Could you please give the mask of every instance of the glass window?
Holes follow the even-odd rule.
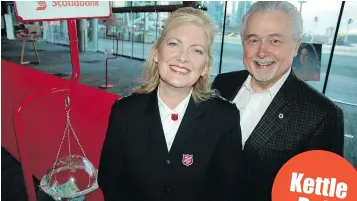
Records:
[[[227,9],[225,26],[224,45],[222,59],[221,73],[234,71],[241,70],[245,69],[242,59],[243,53],[243,49],[241,39],[239,34],[241,26],[241,21],[244,15],[248,10],[253,3],[252,1],[232,1],[227,3]]]
[[[357,2],[346,1],[340,24],[338,31],[338,35],[334,52],[326,90],[326,95],[337,103],[344,111],[345,125],[345,147],[344,152],[345,158],[351,162],[357,168],[357,16],[356,12],[357,8]]]
[[[132,13],[133,17],[132,32],[132,37],[133,53],[133,57],[142,59],[144,56],[144,48],[145,42],[144,44],[145,34],[145,27],[147,27],[149,23],[147,16],[150,13]]]
[[[213,43],[212,48],[213,60],[211,76],[215,76],[220,73],[219,72],[219,68],[221,55],[222,44],[223,34],[222,36],[223,30],[223,23],[225,8],[225,3],[227,2],[219,1],[204,1],[206,2],[202,2],[202,5],[207,8],[207,13],[211,19],[212,19],[215,24],[216,28],[216,36]]]
[[[155,13],[147,13],[146,20],[145,29],[145,33],[144,44],[145,42],[144,49],[144,53],[143,58],[144,60],[149,53],[151,49],[153,44],[158,38],[161,34],[164,27],[167,21],[169,14],[168,12],[157,12]]]
[[[45,41],[50,42],[56,44],[69,45],[68,30],[67,25],[67,21],[65,20],[61,20],[63,21],[47,21],[44,23],[43,24],[43,34],[42,36]]]
[[[155,5],[155,1],[132,1],[132,7],[143,6],[153,6]]]
[[[307,47],[309,54],[307,57],[312,58],[316,58],[318,64],[310,65],[308,61],[314,61],[309,59],[304,63],[309,65],[307,65],[300,68],[294,68],[296,74],[302,79],[307,81],[312,86],[319,91],[322,92],[325,80],[327,68],[331,52],[331,46],[336,27],[341,6],[341,1],[330,2],[328,5],[320,6],[321,2],[306,1],[294,2],[293,3],[300,11],[302,15],[304,24],[302,43],[298,54],[294,61],[298,61],[303,59],[301,52],[304,47]],[[317,72],[317,76],[314,77],[313,71]]]
[[[133,39],[133,26],[135,26],[133,22],[133,17],[132,13],[118,13],[118,15],[121,15],[122,19],[120,24],[119,25],[117,21],[117,27],[119,28],[120,32],[121,43],[123,51],[123,55],[131,57],[133,56],[132,54],[133,52],[132,51],[133,43],[132,45]]]
[[[338,101],[351,103],[357,105],[357,16],[356,12],[357,6],[357,2],[346,2],[341,20],[340,26],[338,30],[338,34],[336,44],[334,51],[333,58],[326,91],[326,95],[333,99]],[[356,124],[357,127],[357,121]]]
[[[181,5],[184,3],[181,1],[157,1],[157,3],[156,1],[157,5]]]
[[[132,7],[132,1],[111,1],[111,6],[115,8],[124,7]]]
[[[124,24],[128,25],[131,20],[131,13],[114,13],[113,15],[115,16],[116,20],[116,25],[114,26],[108,26],[108,34],[107,36],[106,30],[107,32],[107,28],[105,25],[99,24],[98,27],[98,51],[106,53],[106,54],[115,53],[116,49],[116,40],[114,37],[108,36],[109,35],[114,35],[118,36],[119,39],[118,44],[118,53],[119,55],[123,55],[131,57],[132,55],[132,46],[130,40],[131,32],[129,31],[132,29]]]
[[[113,34],[119,36],[119,43],[118,54],[138,59],[145,59],[155,41],[160,35],[164,26],[166,23],[169,13],[167,12],[142,12],[138,13],[130,12],[123,13],[114,13],[116,20],[116,25],[109,28],[108,34],[112,35]],[[115,51],[116,42],[114,38],[106,36],[106,25],[98,25],[98,51],[105,52],[108,50]]]

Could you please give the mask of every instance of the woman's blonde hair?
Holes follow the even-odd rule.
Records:
[[[190,24],[191,25],[195,25],[204,28],[208,41],[207,53],[208,57],[206,60],[208,69],[205,75],[200,77],[193,87],[192,96],[195,102],[198,102],[209,99],[211,97],[216,93],[210,90],[210,81],[211,71],[213,60],[211,52],[211,48],[215,35],[215,26],[211,20],[204,11],[190,7],[183,7],[171,13],[161,35],[158,40],[155,41],[151,50],[149,54],[146,59],[145,68],[142,85],[136,90],[136,93],[143,94],[150,93],[155,90],[158,86],[160,81],[160,77],[159,72],[157,65],[154,60],[154,55],[158,53],[159,48],[166,36],[168,32],[178,27]]]

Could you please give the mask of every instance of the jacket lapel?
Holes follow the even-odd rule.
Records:
[[[294,84],[296,83],[297,79],[292,70],[291,73],[279,91],[276,95],[250,136],[247,140],[244,147],[245,151],[249,150],[250,148],[254,147],[255,149],[265,144],[266,141],[289,120],[293,113],[290,106],[294,103],[294,100],[296,100],[297,90],[294,90]]]
[[[233,101],[242,86],[247,78],[249,74],[248,71],[245,70],[243,71],[236,72],[236,76],[232,76],[232,80],[229,81],[224,83],[227,83],[227,86],[223,87],[224,91],[222,89],[222,95],[223,97],[227,97],[228,100]]]
[[[204,116],[205,112],[206,105],[203,101],[203,103],[195,103],[192,96],[188,105],[181,123],[175,137],[173,144],[171,148],[170,153],[178,153],[182,154],[182,151],[186,149],[185,148],[188,142],[191,140],[195,133],[200,132],[202,132],[202,128],[203,128],[198,120],[202,117]]]
[[[157,90],[156,90],[149,94],[149,98],[148,103],[146,109],[146,119],[149,136],[148,135],[149,140],[148,151],[154,151],[159,153],[163,153],[167,154],[168,152],[166,141],[161,121],[160,114],[158,106],[157,94]]]

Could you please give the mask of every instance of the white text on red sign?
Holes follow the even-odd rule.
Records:
[[[347,195],[348,186],[347,184],[343,182],[338,182],[337,184],[337,179],[335,178],[325,178],[317,177],[316,179],[310,178],[309,177],[303,178],[305,174],[293,172],[292,175],[291,180],[290,191],[293,192],[304,193],[308,195],[314,193],[319,196],[329,197],[334,198],[335,196],[340,199],[344,199]],[[299,201],[309,201],[309,199],[300,196]]]

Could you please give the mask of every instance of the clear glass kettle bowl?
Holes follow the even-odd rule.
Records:
[[[98,170],[94,167],[92,163],[85,157],[78,155],[69,155],[58,159],[52,167],[46,173],[41,180],[40,185],[41,189],[46,193],[52,196],[56,200],[60,200],[63,198],[72,198],[77,197],[88,194],[98,188],[97,179]]]

